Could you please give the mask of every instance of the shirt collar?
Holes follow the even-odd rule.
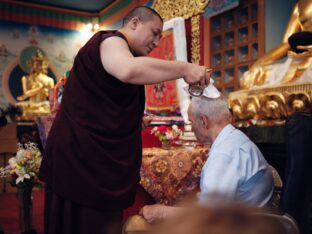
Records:
[[[213,143],[210,150],[211,151],[215,148],[222,142],[224,141],[231,132],[235,130],[235,127],[233,125],[229,124],[227,124],[220,132]]]

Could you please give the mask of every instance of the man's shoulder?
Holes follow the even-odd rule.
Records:
[[[246,150],[246,148],[253,148],[254,146],[253,142],[249,139],[247,135],[246,135],[241,131],[239,129],[233,128],[233,129],[227,136],[218,146],[216,150],[218,151],[218,154],[228,155],[228,156],[232,157],[238,153],[242,149]]]
[[[228,136],[224,141],[225,145],[226,144],[232,145],[238,147],[248,142],[252,142],[251,141],[248,137],[248,136],[243,133],[243,132],[238,129],[234,128]]]
[[[102,41],[108,38],[112,38],[116,39],[114,38],[122,39],[128,43],[127,38],[120,32],[116,30],[109,30],[105,31],[100,31],[99,34],[100,40]]]
[[[86,43],[79,51],[79,52],[82,51],[87,48],[94,48],[95,45],[98,46],[105,40],[109,38],[121,38],[125,41],[127,42],[127,40],[125,36],[121,33],[116,30],[107,30],[103,31],[100,31],[94,34]],[[95,48],[97,48],[96,46]]]
[[[223,128],[223,129],[219,134],[217,138],[212,147],[214,150],[212,151],[217,151],[217,154],[221,154],[230,156],[234,156],[243,146],[247,146],[254,147],[254,145],[247,135],[245,134],[241,131],[230,124]]]
[[[245,152],[250,153],[251,151],[255,151],[255,150],[260,152],[258,148],[254,142],[244,133],[241,130],[237,129],[236,130],[232,138],[235,138],[236,144],[237,147],[242,151],[247,151]]]
[[[237,151],[238,152],[240,147],[243,143],[242,139],[238,139],[236,136],[236,134],[231,134],[231,136],[223,140],[218,146],[214,148],[213,152],[219,156],[217,157],[221,157],[222,154],[223,156],[224,157],[228,158],[230,157],[234,157]]]

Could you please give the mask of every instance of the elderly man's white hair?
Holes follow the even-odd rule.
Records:
[[[191,110],[193,113],[197,118],[201,116],[202,115],[206,115],[209,119],[212,122],[216,124],[220,123],[224,121],[230,121],[231,117],[231,114],[228,107],[226,98],[222,96],[219,96],[221,97],[213,99],[202,96],[200,97],[192,97],[191,104]]]

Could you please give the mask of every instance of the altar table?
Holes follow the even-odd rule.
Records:
[[[141,179],[140,183],[145,190],[152,196],[156,203],[171,205],[177,202],[187,194],[199,187],[200,176],[202,167],[206,161],[209,148],[208,146],[199,146],[190,149],[182,147],[172,147],[168,150],[157,147],[149,148],[143,148],[143,154],[141,170],[140,171]]]

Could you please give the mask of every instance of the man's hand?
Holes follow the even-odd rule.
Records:
[[[153,205],[147,205],[141,208],[140,213],[147,221],[149,223],[154,224],[152,223],[157,223],[164,219],[165,217],[165,210],[166,206],[164,205],[157,204]]]
[[[203,66],[199,66],[195,64],[190,63],[186,63],[184,70],[184,75],[183,77],[186,83],[191,84],[198,84],[203,87],[206,87],[210,82],[211,69],[207,69],[207,68]]]

